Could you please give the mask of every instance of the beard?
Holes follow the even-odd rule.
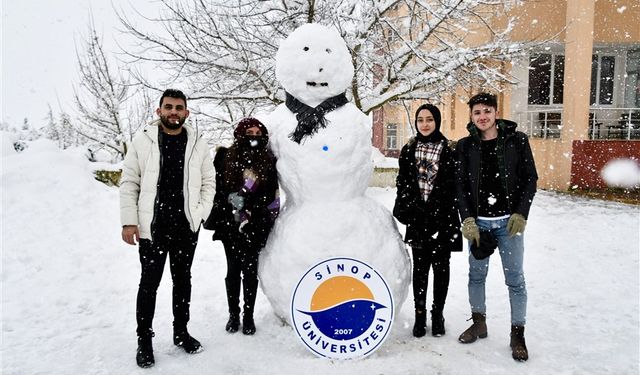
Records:
[[[186,121],[186,117],[178,117],[178,122],[170,121],[167,116],[161,116],[160,119],[163,126],[171,130],[176,130],[182,127],[185,121]]]

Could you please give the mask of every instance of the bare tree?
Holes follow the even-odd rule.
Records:
[[[127,152],[127,144],[130,143],[137,129],[151,118],[151,101],[145,87],[134,85],[126,70],[110,62],[104,49],[102,40],[98,35],[91,19],[89,27],[89,33],[82,41],[80,49],[76,48],[76,52],[80,78],[79,88],[74,88],[74,97],[79,116],[74,126],[77,132],[90,141],[89,149],[93,152],[103,148],[114,156],[114,160],[121,160]]]
[[[240,116],[281,103],[285,96],[275,79],[274,58],[280,41],[301,24],[315,22],[334,26],[341,32],[351,52],[356,73],[348,93],[361,110],[368,113],[390,101],[420,98],[437,98],[457,85],[495,85],[512,79],[500,67],[500,61],[510,59],[527,47],[522,43],[506,42],[512,26],[512,20],[507,20],[499,30],[489,21],[502,13],[519,0],[289,0],[273,1],[251,0],[160,0],[162,11],[157,17],[145,19],[162,25],[162,32],[150,32],[153,28],[144,26],[144,16],[139,13],[135,20],[120,10],[119,16],[126,32],[138,38],[139,46],[125,51],[133,62],[153,63],[170,74],[170,80],[188,87],[191,99],[204,99],[216,108],[210,114],[212,122],[231,123]],[[158,84],[147,81],[138,73],[138,78],[151,88],[159,89]]]

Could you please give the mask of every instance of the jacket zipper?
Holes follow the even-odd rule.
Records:
[[[503,150],[503,161],[504,159],[503,171],[505,178],[505,193],[509,210],[509,212],[510,216],[513,212],[513,208],[511,204],[510,197],[509,181],[507,173],[507,162],[506,158],[507,144],[508,139],[514,135],[505,135],[505,138]]]
[[[159,149],[160,143],[157,138],[154,143],[157,145],[159,160],[159,168],[158,177],[156,183],[156,189],[154,201],[154,207],[153,218],[150,227],[152,241],[154,241],[155,233],[155,224],[158,214],[158,210],[159,198],[158,194],[159,188],[159,182],[161,181],[162,165],[162,157],[161,153]],[[160,138],[160,129],[158,129],[158,135]],[[146,130],[145,131],[145,135],[149,136]],[[152,138],[152,144],[154,141]]]
[[[479,215],[479,198],[480,200],[479,191],[479,187],[481,179],[482,173],[482,142],[480,139],[479,144],[479,151],[480,149],[479,156],[479,165],[477,177],[476,188],[476,214],[475,219],[476,217],[476,220]]]
[[[185,159],[186,163],[184,167],[186,172],[185,175],[186,179],[186,190],[183,186],[183,194],[185,205],[185,214],[189,222],[192,227],[192,231],[197,231],[197,228],[193,219],[191,216],[189,205],[189,181],[190,177],[189,168],[192,157],[193,156],[198,136],[198,130],[197,125],[193,139],[193,144],[190,150],[190,154],[186,160]],[[188,131],[187,134],[188,137]]]

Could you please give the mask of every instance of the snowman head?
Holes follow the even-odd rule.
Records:
[[[343,93],[350,86],[354,72],[350,53],[345,43],[336,30],[317,24],[312,23],[301,26],[295,30],[280,44],[276,57],[276,77],[286,91],[302,102],[312,107],[316,106],[329,98]]]

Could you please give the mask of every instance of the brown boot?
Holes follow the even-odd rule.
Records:
[[[511,349],[512,347],[512,356],[514,360],[521,361],[528,361],[528,351],[525,343],[524,330],[525,326],[517,326],[511,325],[510,344]]]
[[[486,319],[486,315],[481,313],[477,313],[473,312],[472,315],[473,324],[459,336],[459,342],[467,344],[468,343],[475,342],[477,338],[486,338],[488,334],[487,331]]]

